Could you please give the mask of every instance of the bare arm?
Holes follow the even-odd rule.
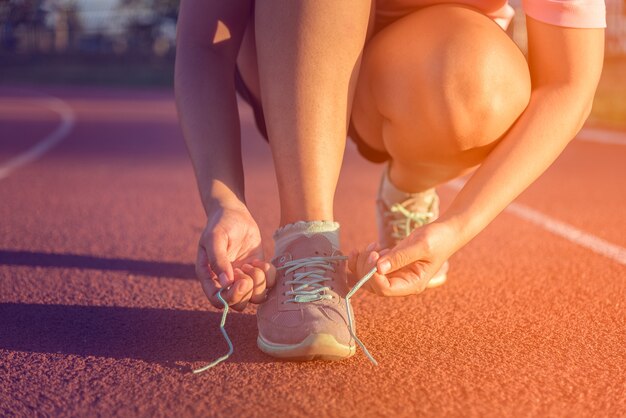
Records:
[[[243,168],[242,166],[240,128],[234,82],[235,63],[241,42],[250,14],[250,0],[182,0],[178,27],[175,81],[176,99],[179,117],[187,147],[194,167],[200,194],[207,216],[207,224],[200,238],[196,263],[196,273],[209,300],[216,307],[222,307],[216,292],[226,288],[222,296],[234,309],[242,310],[249,301],[258,303],[264,300],[265,289],[272,279],[271,266],[263,261],[263,253],[259,228],[245,205]]]
[[[244,203],[244,192],[243,171],[241,159],[240,128],[234,84],[234,69],[238,51],[248,20],[250,4],[249,0],[220,1],[216,0],[183,0],[181,4],[177,38],[177,50],[175,76],[176,101],[180,120],[188,150],[194,167],[200,193],[207,215],[217,203],[225,203],[235,198]]]
[[[460,237],[459,245],[463,245],[485,228],[500,212],[544,172],[556,159],[581,128],[589,114],[603,64],[604,29],[579,29],[558,27],[536,21],[528,17],[529,63],[532,82],[531,98],[526,110],[506,136],[487,158],[461,191],[441,221],[453,224]]]

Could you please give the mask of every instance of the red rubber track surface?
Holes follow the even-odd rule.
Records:
[[[21,167],[0,182],[0,416],[387,416],[626,416],[626,267],[506,212],[499,216],[483,233],[452,258],[448,284],[414,297],[387,299],[359,292],[354,301],[360,336],[381,365],[374,368],[361,352],[344,362],[286,363],[266,356],[257,349],[254,309],[229,315],[226,326],[236,348],[230,360],[199,376],[189,372],[223,354],[227,348],[218,328],[220,312],[210,307],[193,275],[196,243],[205,221],[193,175],[177,123],[172,94],[167,91],[125,91],[73,88],[1,88],[0,93],[0,166],[48,135],[60,123],[57,114],[37,104],[43,93],[63,99],[77,114],[74,129],[59,145],[33,163]],[[573,141],[556,163],[517,202],[617,245],[626,246],[625,194],[626,146]],[[349,144],[336,199],[336,217],[342,224],[342,244],[346,252],[376,239],[373,202],[382,167],[364,162]],[[271,235],[278,222],[277,194],[269,148],[256,134],[249,109],[242,107],[248,202],[262,229],[267,253],[271,250]],[[441,188],[444,205],[454,197],[453,189]]]

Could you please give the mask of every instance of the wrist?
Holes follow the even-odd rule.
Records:
[[[243,190],[234,190],[223,183],[219,181],[213,181],[210,189],[202,193],[202,200],[207,216],[209,216],[217,211],[220,211],[226,208],[237,209],[246,208],[245,196]]]
[[[446,246],[450,248],[450,252],[453,253],[457,251],[469,242],[478,233],[474,233],[469,222],[459,215],[445,215],[433,222],[442,231],[447,245]]]

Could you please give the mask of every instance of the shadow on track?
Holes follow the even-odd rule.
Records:
[[[117,258],[109,258],[85,255],[48,253],[38,252],[22,251],[0,250],[0,265],[67,268],[90,269],[108,271],[124,271],[131,274],[165,278],[190,279],[196,280],[194,265],[172,262],[150,261]]]
[[[57,353],[123,359],[129,358],[159,364],[165,367],[186,372],[224,354],[228,349],[219,329],[220,312],[162,309],[115,307],[78,306],[8,303],[0,303],[0,349],[51,354]],[[262,363],[272,361],[256,348],[256,320],[253,314],[232,313],[227,317],[226,328],[235,346],[235,352],[228,362],[245,363]]]

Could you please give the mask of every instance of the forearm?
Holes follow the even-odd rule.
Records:
[[[249,22],[251,0],[220,1],[216,0],[181,0],[177,31],[177,50],[175,76],[175,93],[181,127],[194,168],[203,205],[208,214],[214,205],[222,206],[227,202],[244,202],[244,186],[241,156],[240,129],[234,82],[235,63],[244,32]]]
[[[544,87],[533,92],[528,107],[512,128],[485,160],[462,189],[440,221],[452,226],[457,236],[457,249],[464,245],[481,231],[509,204],[545,171],[556,159],[582,126],[589,113],[593,92],[581,90],[573,87]]]
[[[222,203],[234,198],[244,201],[244,185],[241,155],[240,127],[233,78],[233,66],[226,62],[224,58],[215,55],[200,46],[184,46],[177,51],[175,82],[176,99],[180,122],[185,140],[194,168],[202,201],[207,214],[213,205]]]

